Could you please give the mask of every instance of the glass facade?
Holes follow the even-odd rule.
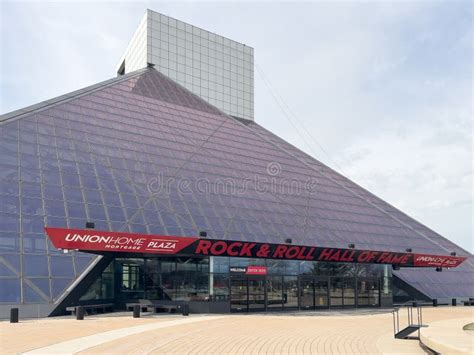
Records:
[[[126,51],[119,70],[124,69],[125,74],[146,67],[148,62],[154,64],[156,69],[217,108],[230,115],[246,119],[253,120],[254,116],[254,59],[253,48],[200,28],[153,11],[147,10]]]
[[[94,222],[97,230],[179,236],[197,236],[202,230],[215,239],[279,243],[291,237],[294,244],[346,248],[349,243],[355,243],[357,249],[403,251],[410,246],[419,253],[445,254],[447,249],[465,255],[464,251],[445,239],[398,212],[395,220],[389,206],[383,207],[382,203],[344,178],[253,123],[247,125],[226,116],[152,68],[133,75],[120,77],[75,96],[0,120],[0,305],[53,304],[91,263],[96,256],[79,252],[64,253],[54,248],[44,234],[44,226],[84,229],[87,220]],[[268,307],[295,304],[294,279],[306,274],[332,278],[338,276],[341,280],[326,279],[327,285],[317,283],[317,278],[308,281],[305,300],[311,304],[311,292],[318,304],[324,305],[323,288],[328,289],[335,302],[345,307],[357,301],[358,290],[371,290],[372,285],[345,282],[343,274],[358,272],[356,267],[288,263],[267,259],[268,279],[263,287]],[[142,292],[164,292],[171,298],[203,298],[205,287],[209,288],[209,297],[228,298],[230,287],[229,264],[246,263],[242,259],[216,260],[212,264],[212,282],[204,271],[177,270],[181,265],[161,264],[149,279],[135,278],[137,267],[125,264],[128,276],[118,284],[114,275],[113,292],[125,284],[130,294]],[[472,260],[467,260],[460,268],[439,273],[431,270],[402,270],[395,273],[430,296],[472,296],[474,292]],[[111,292],[111,278],[103,277],[89,297],[103,297]],[[246,283],[256,299],[261,299],[262,286]],[[287,181],[296,182],[301,189],[290,192],[285,189]],[[273,161],[280,167],[275,175],[270,175],[268,168]],[[413,227],[424,232],[429,238],[414,235]],[[361,295],[365,302],[375,297],[364,291]],[[231,184],[229,190],[224,189],[223,181]],[[259,266],[262,261],[247,260]]]
[[[201,258],[187,257],[149,257],[145,258],[115,258],[80,299],[81,301],[96,300],[113,300],[119,308],[130,302],[144,299],[154,301],[189,302],[224,302],[228,304],[228,312],[276,311],[304,309],[372,307],[379,307],[383,298],[391,304],[391,274],[385,265],[332,264],[312,262],[220,257]],[[244,270],[248,266],[265,266],[267,271],[266,275],[248,275],[237,270]]]

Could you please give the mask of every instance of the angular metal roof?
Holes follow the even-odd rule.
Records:
[[[43,225],[58,227],[83,228],[85,220],[95,221],[96,229],[170,235],[196,235],[203,230],[214,238],[280,243],[291,237],[296,244],[346,248],[349,243],[354,243],[358,249],[401,251],[410,248],[419,253],[448,254],[454,251],[461,256],[471,256],[468,252],[422,225],[323,164],[294,147],[257,124],[228,116],[155,70],[150,68],[68,96],[63,100],[54,100],[38,109],[20,111],[21,117],[11,113],[0,119],[0,177],[2,181],[0,238],[25,237],[25,233],[41,235]],[[403,270],[395,274],[432,298],[445,293],[455,296],[474,296],[474,263],[468,259],[459,269],[446,272]],[[61,256],[61,263],[71,264],[74,272],[66,277],[75,278],[86,266],[84,254]],[[27,252],[12,239],[2,252]]]

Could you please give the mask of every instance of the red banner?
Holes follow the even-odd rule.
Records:
[[[444,256],[424,254],[415,254],[413,262],[414,266],[423,267],[435,266],[436,267],[443,267],[450,268],[459,266],[466,258],[464,257],[448,256]]]
[[[197,238],[163,236],[101,231],[52,228],[47,227],[45,230],[55,248],[62,249],[92,251],[117,252],[151,253],[162,254],[176,254],[197,240]]]
[[[151,235],[129,233],[55,228],[45,228],[46,233],[56,248],[74,250],[102,252],[121,252],[144,253],[170,255],[179,254],[186,255],[221,256],[315,261],[389,264],[410,267],[458,267],[467,257],[404,253],[385,251],[363,250],[294,245],[208,239],[203,239],[195,237],[186,237]],[[255,274],[267,272],[262,269],[249,271]]]

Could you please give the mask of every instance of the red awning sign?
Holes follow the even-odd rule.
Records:
[[[87,251],[94,252],[122,252],[150,254],[175,255],[175,254],[209,256],[222,256],[311,261],[390,264],[408,267],[458,267],[467,257],[424,254],[403,253],[386,251],[362,250],[281,244],[261,243],[240,241],[209,239],[204,239],[193,237],[166,236],[104,231],[55,228],[46,227],[45,231],[53,244],[58,249]],[[265,274],[267,270],[259,269],[250,270],[253,274]]]

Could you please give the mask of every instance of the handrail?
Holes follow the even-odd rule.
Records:
[[[400,323],[399,314],[399,310],[406,307],[407,311],[407,327],[414,326],[418,326],[418,340],[420,337],[420,329],[422,325],[422,307],[428,305],[432,304],[425,301],[411,300],[401,304],[396,307],[391,311],[393,319],[394,337],[400,332]],[[416,318],[417,324],[414,323],[413,308],[416,308]]]

